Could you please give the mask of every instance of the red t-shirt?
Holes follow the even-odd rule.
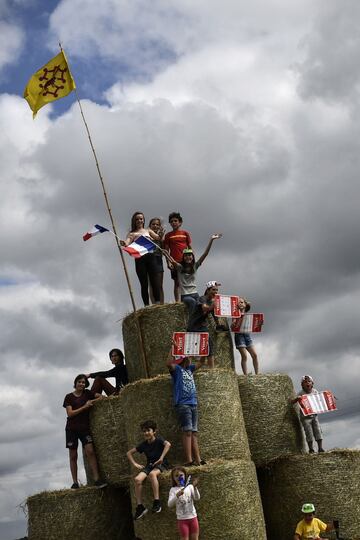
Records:
[[[191,237],[189,233],[185,230],[177,229],[179,230],[169,232],[165,235],[164,244],[164,248],[170,251],[170,254],[176,262],[181,262],[183,255],[183,250],[191,246]]]

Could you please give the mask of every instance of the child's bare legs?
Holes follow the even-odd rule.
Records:
[[[193,461],[192,452],[192,432],[190,431],[186,431],[182,433],[183,450],[184,448],[185,459],[186,463],[190,463]]]
[[[194,460],[198,465],[201,461],[200,453],[199,449],[198,442],[197,432],[192,432],[191,441],[192,455]]]
[[[208,358],[207,363],[208,367],[212,369],[213,367],[214,369],[215,361],[215,360],[213,355],[209,355]]]
[[[250,347],[246,347],[246,349],[249,353],[252,359],[253,363],[254,370],[255,374],[258,374],[259,369],[258,362],[258,357],[254,347],[252,346],[248,346]],[[242,350],[241,348],[240,350]]]
[[[323,447],[322,442],[323,442],[321,438],[320,440],[318,440],[316,441],[318,446],[318,452],[320,453],[325,451]]]
[[[199,533],[194,533],[190,535],[190,540],[198,540],[199,538]]]
[[[144,472],[140,472],[135,478],[134,480],[135,484],[135,494],[137,505],[141,505],[142,503],[142,491],[143,485],[142,485],[147,476]]]
[[[157,478],[161,472],[159,469],[153,469],[149,474],[148,476],[152,487],[154,499],[159,499],[159,485],[158,478]]]
[[[69,455],[70,469],[73,482],[74,483],[78,483],[78,473],[77,460],[78,458],[77,449],[69,449]]]
[[[239,347],[239,350],[238,348],[241,358],[241,367],[244,375],[247,375],[247,354],[246,347]]]
[[[93,476],[95,482],[100,479],[99,478],[99,474],[97,461],[95,452],[94,447],[92,443],[91,443],[84,445],[84,450],[91,469]]]
[[[177,279],[177,277],[174,281],[174,296],[175,302],[180,302],[180,290],[179,283]]]

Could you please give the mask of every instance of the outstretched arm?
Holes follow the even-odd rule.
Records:
[[[204,252],[200,257],[197,262],[198,262],[198,265],[201,265],[207,256],[211,248],[213,241],[222,237],[222,234],[218,233],[211,235],[210,239],[206,248]]]

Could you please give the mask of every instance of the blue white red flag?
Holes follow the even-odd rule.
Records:
[[[96,224],[92,229],[83,236],[83,240],[86,241],[91,238],[101,233],[108,232],[110,231],[104,227],[103,227],[100,225]]]
[[[146,237],[141,235],[134,241],[126,247],[122,249],[135,258],[139,258],[146,254],[154,251],[158,247],[150,239]]]

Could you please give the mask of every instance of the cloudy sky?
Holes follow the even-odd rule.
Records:
[[[0,491],[0,537],[9,540],[25,534],[26,520],[18,506],[27,496],[44,489],[56,489],[71,484],[64,441],[64,413],[62,401],[78,372],[109,367],[108,349],[123,345],[118,320],[132,309],[112,235],[104,235],[84,244],[81,237],[94,223],[110,226],[101,189],[74,94],[40,110],[35,121],[22,94],[29,76],[57,53],[59,39],[68,55],[105,178],[114,216],[121,236],[125,236],[133,211],[142,210],[148,218],[180,210],[199,254],[212,232],[224,232],[197,277],[200,289],[208,279],[221,280],[223,293],[246,295],[267,318],[263,334],[256,339],[262,371],[288,371],[297,389],[302,373],[312,373],[318,389],[332,388],[338,398],[339,412],[322,418],[327,448],[343,446],[360,447],[359,408],[359,234],[358,229],[359,171],[360,5],[357,0],[289,1],[141,0],[2,0],[0,7],[0,145],[1,174],[0,227],[2,262],[0,270],[0,344],[2,361]],[[142,303],[132,260],[127,260],[139,307]],[[166,297],[171,300],[171,281],[165,273]]]

